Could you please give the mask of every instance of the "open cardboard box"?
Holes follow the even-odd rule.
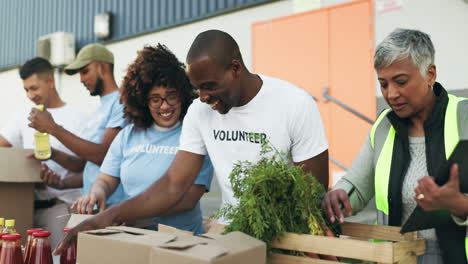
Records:
[[[100,263],[126,264],[131,263],[154,264],[171,263],[175,264],[179,263],[204,264],[210,263],[225,264],[241,263],[246,264],[266,263],[266,244],[260,241],[240,232],[234,232],[226,235],[208,234],[202,237],[196,237],[180,232],[165,233],[129,227],[120,226],[78,233],[78,250],[77,263],[83,264]]]
[[[25,158],[28,154],[34,152],[30,149],[5,148],[0,147],[0,217],[7,219],[15,219],[17,232],[21,234],[25,234],[26,230],[33,227],[34,209],[34,193],[35,183],[42,182],[40,178],[40,161]]]

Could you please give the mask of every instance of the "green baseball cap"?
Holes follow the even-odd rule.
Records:
[[[114,64],[114,57],[112,53],[104,46],[100,44],[94,43],[96,44],[91,44],[87,45],[80,50],[74,62],[65,67],[65,72],[70,75],[77,73],[80,69],[86,66],[92,62],[102,62],[107,63]]]

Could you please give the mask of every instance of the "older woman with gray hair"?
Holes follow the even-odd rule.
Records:
[[[448,94],[441,84],[436,82],[437,72],[434,63],[435,52],[430,37],[421,31],[405,29],[396,29],[379,44],[375,52],[374,63],[383,97],[391,108],[380,113],[369,134],[363,147],[346,174],[323,199],[322,208],[332,222],[337,221],[344,223],[344,215],[342,207],[348,216],[361,210],[375,196],[377,211],[377,221],[379,225],[401,226],[409,217],[417,205],[426,210],[449,210],[452,216],[447,217],[445,225],[436,228],[419,231],[419,235],[427,240],[425,254],[418,258],[418,263],[467,263],[467,256],[465,246],[468,209],[468,197],[460,192],[460,184],[457,164],[451,166],[449,179],[445,185],[440,186],[435,183],[434,178],[426,175],[434,175],[445,165],[460,138],[468,139],[468,100]]]

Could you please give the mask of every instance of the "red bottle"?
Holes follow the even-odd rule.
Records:
[[[2,251],[0,255],[0,263],[3,264],[23,264],[23,260],[21,250],[21,245],[20,238],[21,240],[21,235],[15,234],[11,234],[9,235],[3,235],[2,238],[3,241],[2,246]]]
[[[35,232],[42,231],[44,230],[41,228],[37,228],[35,229],[31,229],[27,230],[27,239],[25,247],[23,262],[24,260],[24,263],[27,263],[27,260],[31,252],[32,241],[33,239],[33,235],[31,235]]]
[[[3,242],[2,237],[4,235],[8,235],[8,233],[6,233],[0,232],[0,253],[1,255],[2,243]]]
[[[60,258],[60,264],[76,264],[77,248],[77,246],[76,239],[73,239],[70,243],[68,247],[64,250]],[[64,232],[67,232],[72,229],[70,228],[66,228],[65,227]]]
[[[26,264],[53,264],[53,262],[49,237],[51,233],[46,231],[33,232],[33,240],[30,252],[30,255],[27,260]]]

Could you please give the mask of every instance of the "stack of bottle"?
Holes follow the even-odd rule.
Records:
[[[21,247],[21,235],[18,234],[15,229],[15,220],[11,219],[7,220],[0,218],[0,264],[53,264],[50,241],[49,240],[51,233],[40,228],[27,230],[27,238],[23,254]],[[61,264],[76,264],[76,240],[64,251],[59,260]],[[69,229],[65,229],[64,232],[68,232]]]

